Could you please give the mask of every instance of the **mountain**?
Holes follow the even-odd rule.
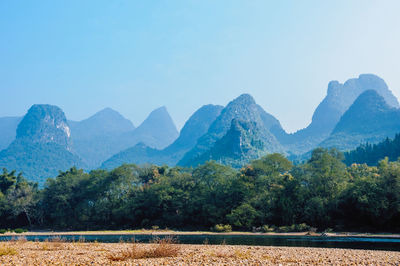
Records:
[[[195,147],[191,150],[179,161],[178,165],[187,166],[195,166],[207,160],[203,154],[204,154],[214,147],[217,141],[224,137],[232,126],[232,120],[236,119],[242,122],[250,122],[255,123],[253,127],[249,128],[249,130],[253,130],[257,127],[257,132],[263,132],[261,137],[262,141],[269,152],[282,152],[283,149],[277,140],[275,136],[270,133],[270,128],[281,128],[279,121],[274,117],[263,110],[254,100],[249,94],[243,94],[228,104],[217,118],[211,125],[206,134],[199,138]]]
[[[75,122],[70,124],[72,133],[74,137],[82,139],[87,139],[92,137],[92,136],[108,134],[122,133],[134,130],[135,128],[131,121],[125,118],[118,112],[110,108],[105,108],[92,116],[86,119],[79,122]]]
[[[32,106],[17,127],[16,135],[16,141],[26,141],[39,144],[48,143],[54,143],[64,148],[69,150],[71,149],[70,134],[70,129],[64,114],[63,112],[59,107],[50,105],[39,105],[37,104]]]
[[[265,140],[270,138],[268,131],[260,129],[255,122],[246,122],[235,119],[233,119],[231,123],[231,127],[223,137],[215,142],[215,144],[208,150],[190,162],[193,165],[197,165],[203,163],[208,160],[213,160],[223,164],[230,165],[236,168],[239,168],[252,160],[257,159],[268,153],[271,153],[276,150],[272,147],[264,142]]]
[[[69,122],[71,129],[71,135],[75,150],[80,157],[84,159],[90,169],[98,167],[104,160],[117,153],[124,147],[120,142],[120,136],[127,132],[133,131],[135,128],[131,121],[125,118],[116,111],[110,108],[105,108],[92,116],[84,120],[78,122],[70,121]]]
[[[44,184],[45,178],[57,176],[59,169],[63,171],[73,166],[82,167],[86,167],[79,157],[72,152],[72,145],[70,135],[70,129],[64,114],[60,108],[50,105],[33,105],[29,110],[17,127],[16,135],[16,139],[10,144],[8,148],[0,152],[0,168],[5,168],[12,170],[22,171],[25,177],[40,184]]]
[[[162,150],[158,150],[147,146],[143,143],[140,143],[119,153],[114,155],[102,164],[102,168],[111,169],[116,167],[124,163],[134,163],[138,164],[151,163],[160,165],[165,164],[172,166],[176,164],[183,156],[189,150],[194,147],[198,138],[207,132],[210,125],[218,116],[223,108],[222,106],[214,105],[205,105],[196,111],[188,120],[182,129],[178,138],[169,146]]]
[[[368,143],[362,144],[355,149],[344,153],[345,157],[345,162],[348,166],[354,163],[361,164],[366,164],[370,166],[377,165],[379,161],[387,157],[389,161],[397,161],[400,156],[400,134],[396,134],[393,139],[388,138],[376,144],[372,144]]]
[[[23,117],[1,117],[0,120],[0,150],[2,150],[8,147],[16,137],[16,133],[17,127],[22,118]]]
[[[307,128],[300,130],[293,134],[286,134],[279,130],[272,131],[281,143],[292,153],[297,154],[306,152],[316,147],[321,142],[328,137],[345,112],[362,93],[368,90],[374,90],[385,99],[389,106],[398,108],[399,104],[396,98],[389,89],[383,79],[375,75],[369,74],[363,74],[356,78],[347,80],[343,85],[337,81],[331,81],[328,86],[327,95],[319,105],[313,115],[311,124]]]
[[[391,107],[385,100],[385,99],[374,90],[368,90],[361,94],[340,119],[340,120],[329,137],[319,145],[323,147],[335,147],[341,150],[347,150],[352,149],[363,143],[376,143],[388,137],[394,137],[396,133],[400,132],[400,109]]]
[[[163,106],[151,112],[149,116],[146,119],[138,128],[133,131],[125,133],[121,136],[125,143],[126,148],[131,147],[140,142],[142,142],[148,146],[153,148],[162,149],[169,145],[178,137],[179,133],[177,130],[175,125],[166,108]]]
[[[70,121],[74,147],[78,155],[85,160],[89,169],[94,169],[100,166],[102,162],[124,150],[134,147],[136,144],[141,143],[155,149],[160,149],[165,147],[172,143],[178,136],[178,132],[173,121],[165,107],[161,107],[151,112],[144,122],[136,129],[131,122],[116,111],[109,108],[104,109],[87,119],[79,122]]]

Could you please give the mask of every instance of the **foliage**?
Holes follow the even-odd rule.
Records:
[[[387,138],[381,142],[374,144],[367,143],[361,145],[355,149],[344,153],[345,157],[345,161],[348,166],[354,163],[359,163],[357,164],[363,163],[367,164],[371,166],[377,166],[378,162],[386,157],[391,161],[396,161],[400,156],[400,134],[396,134],[394,138],[392,139]]]
[[[17,250],[14,248],[7,245],[2,244],[0,247],[0,258],[1,256],[10,255],[15,255],[17,254]]]
[[[47,180],[44,188],[39,190],[37,185],[27,182],[21,175],[5,170],[0,175],[0,228],[32,228],[72,229],[87,230],[141,228],[167,228],[190,230],[198,230],[212,228],[216,231],[245,230],[280,231],[309,231],[316,227],[320,231],[330,228],[342,230],[400,231],[400,161],[392,162],[383,159],[375,166],[355,164],[347,167],[342,161],[344,156],[335,149],[328,150],[319,148],[313,151],[310,161],[295,166],[283,156],[279,154],[270,154],[252,162],[239,170],[213,162],[208,162],[193,169],[151,165],[140,166],[132,165],[123,165],[110,171],[104,170],[96,170],[88,173],[76,168],[60,173],[56,178]]]
[[[232,229],[231,225],[227,224],[227,225],[222,224],[218,224],[213,227],[212,226],[212,231],[217,232],[231,232],[232,230]]]

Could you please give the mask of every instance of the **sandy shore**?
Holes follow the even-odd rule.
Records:
[[[179,249],[176,257],[137,259],[130,259],[115,261],[111,259],[112,255],[117,255],[126,250],[131,249],[133,244],[129,243],[65,243],[14,241],[16,242],[0,242],[0,265],[240,265],[294,265],[298,264],[309,265],[399,265],[400,259],[400,252],[340,249],[284,247],[238,246],[220,245],[216,246],[210,245],[176,245]],[[138,249],[150,249],[152,244],[135,244]],[[12,250],[14,255],[1,255],[1,250]]]

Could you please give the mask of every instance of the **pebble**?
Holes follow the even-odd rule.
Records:
[[[39,242],[28,242],[22,243],[16,242],[4,242],[0,245],[9,245],[17,250],[17,254],[0,256],[0,265],[299,265],[399,265],[400,259],[400,252],[342,249],[291,247],[234,246],[226,245],[179,245],[180,249],[177,257],[142,259],[130,259],[123,261],[112,261],[107,258],[111,254],[116,254],[130,247],[129,243],[61,243],[56,244],[48,243],[44,244]],[[150,244],[136,244],[140,248],[148,248]]]

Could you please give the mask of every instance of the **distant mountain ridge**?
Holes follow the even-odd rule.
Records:
[[[116,154],[104,162],[101,167],[104,168],[111,169],[125,163],[131,163],[140,164],[149,163],[163,165],[161,164],[175,165],[183,156],[189,150],[194,147],[198,138],[207,132],[210,125],[220,113],[223,108],[222,106],[214,105],[205,105],[198,109],[188,120],[182,129],[178,138],[169,146],[162,150],[156,149],[149,147],[142,142],[132,147],[122,151]]]
[[[248,94],[243,94],[230,102],[226,106],[204,105],[192,115],[179,133],[165,106],[157,108],[136,128],[130,121],[111,108],[106,108],[82,121],[67,121],[63,112],[60,108],[50,105],[33,105],[24,117],[10,117],[0,118],[0,146],[6,147],[0,154],[0,167],[22,171],[29,177],[43,183],[45,177],[57,175],[58,170],[65,170],[74,165],[89,170],[100,167],[110,169],[118,166],[123,163],[148,163],[187,166],[196,166],[210,159],[236,167],[240,167],[252,160],[269,153],[277,152],[289,155],[291,159],[301,160],[309,155],[311,150],[319,146],[326,147],[335,147],[343,151],[352,149],[363,143],[377,143],[400,132],[400,111],[398,101],[381,78],[371,74],[362,74],[358,78],[350,79],[343,84],[332,80],[328,86],[327,94],[314,112],[311,124],[306,128],[291,134],[286,133],[278,119],[268,113]]]
[[[149,146],[153,148],[162,149],[170,144],[178,137],[179,133],[174,123],[165,106],[163,106],[152,111],[142,124],[137,128],[131,132],[127,132],[121,136],[127,144],[126,148],[130,147],[140,142],[142,142]]]
[[[72,138],[76,152],[83,158],[88,165],[89,169],[94,169],[100,166],[106,160],[120,152],[139,143],[156,148],[162,148],[174,141],[178,134],[175,125],[166,108],[162,107],[153,111],[137,129],[131,122],[116,111],[110,108],[104,109],[89,118],[79,122],[75,122],[71,123]]]
[[[398,108],[399,104],[397,99],[389,89],[384,80],[377,76],[372,74],[362,74],[357,78],[349,79],[343,85],[337,81],[331,81],[328,86],[327,95],[316,109],[313,115],[311,124],[307,127],[292,134],[284,134],[280,131],[275,134],[281,143],[294,154],[300,154],[308,151],[314,148],[325,139],[329,137],[330,134],[344,113],[362,93],[368,90],[374,90],[385,99],[389,106]]]
[[[394,137],[396,133],[400,133],[400,109],[391,107],[385,100],[385,99],[374,90],[368,90],[361,94],[340,119],[329,137],[319,145],[323,147],[335,147],[341,150],[347,150],[352,149],[365,142],[374,143],[381,141],[388,137]]]
[[[22,119],[22,117],[1,117],[0,120],[0,151],[8,147],[16,137],[16,133],[17,127],[20,122]]]
[[[80,157],[84,159],[90,169],[96,168],[106,159],[112,155],[120,151],[121,147],[120,142],[120,136],[124,133],[135,130],[135,128],[131,121],[125,118],[116,111],[110,108],[105,108],[92,116],[84,120],[78,122],[72,121],[69,122],[71,126],[71,135],[75,150]]]
[[[73,121],[69,121],[70,126],[73,133],[81,138],[89,138],[95,135],[100,135],[112,133],[121,133],[131,131],[135,129],[135,128],[131,121],[122,116],[121,114],[114,110],[110,108],[105,108],[88,118],[78,122]]]

